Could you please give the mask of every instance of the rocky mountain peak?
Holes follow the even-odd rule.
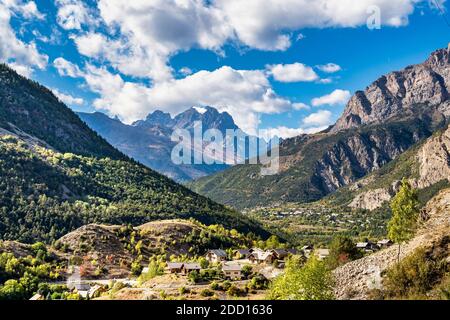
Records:
[[[331,131],[336,132],[352,128],[371,123],[381,123],[389,118],[400,114],[406,109],[418,104],[437,105],[448,102],[450,87],[450,50],[448,48],[434,51],[424,63],[407,67],[403,70],[390,73],[381,77],[369,86],[363,91],[356,92],[349,102],[343,114]],[[450,106],[447,104],[443,111],[445,113],[450,113]]]

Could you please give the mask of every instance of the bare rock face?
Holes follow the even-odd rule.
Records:
[[[350,203],[349,207],[356,209],[362,209],[371,210],[371,211],[381,207],[386,201],[390,201],[392,197],[391,193],[388,190],[380,188],[382,189],[371,190],[367,192],[363,193],[359,195]]]
[[[422,148],[417,156],[417,158],[419,165],[419,177],[417,180],[417,188],[425,188],[445,179],[450,180],[450,127],[440,135],[430,138]]]
[[[381,123],[391,117],[399,114],[410,107],[419,104],[438,105],[448,101],[450,88],[450,60],[449,49],[442,49],[433,53],[426,62],[414,66],[410,66],[401,71],[391,73],[380,78],[363,91],[356,92],[349,102],[343,114],[331,131],[335,132],[360,126],[365,124],[374,123]],[[444,112],[448,115],[450,111],[447,108]]]

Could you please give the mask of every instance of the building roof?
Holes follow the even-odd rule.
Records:
[[[252,256],[256,259],[260,261],[264,261],[265,260],[270,256],[274,254],[272,251],[255,251],[249,256]]]
[[[181,269],[183,267],[183,263],[175,262],[169,262],[168,264],[167,262],[167,267],[170,269]]]
[[[223,271],[242,271],[242,266],[239,264],[230,264],[228,265],[223,265],[222,268]]]
[[[278,255],[279,256],[286,256],[290,253],[287,250],[283,249],[274,249],[270,250],[270,251]]]
[[[44,300],[44,296],[40,294],[35,294],[34,296],[29,299],[34,301],[37,300]]]
[[[328,249],[318,249],[317,252],[318,255],[323,256],[328,256],[330,254],[330,250]]]
[[[387,239],[383,239],[383,240],[378,241],[378,244],[388,244],[393,243],[391,240]]]
[[[367,242],[361,242],[356,244],[357,248],[365,248],[369,246],[370,244]]]
[[[187,263],[183,264],[184,269],[191,270],[200,270],[201,268],[200,264],[196,263]]]
[[[209,250],[208,253],[212,253],[219,257],[227,258],[228,256],[226,252],[224,250],[220,249],[212,249],[214,250]]]

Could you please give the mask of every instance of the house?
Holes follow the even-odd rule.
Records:
[[[217,249],[213,250],[209,250],[206,255],[206,259],[211,263],[219,263],[223,261],[226,261],[228,257],[227,253],[224,250],[220,249]]]
[[[289,254],[294,255],[299,255],[301,252],[298,250],[294,248],[290,248],[292,249],[288,249],[286,250]]]
[[[357,243],[356,247],[359,249],[363,250],[367,252],[371,252],[379,250],[379,247],[375,244],[369,241],[367,242],[361,242]]]
[[[310,245],[306,245],[301,248],[301,250],[305,256],[309,257],[312,252],[314,251],[314,247]]]
[[[167,267],[166,269],[171,273],[181,273],[183,269],[183,265],[185,264],[181,263],[175,262],[176,263],[170,262],[168,264],[167,262]]]
[[[234,250],[233,254],[233,258],[236,259],[246,259],[250,256],[251,252],[251,250],[247,249],[236,249],[238,250]]]
[[[201,268],[200,264],[196,263],[184,263],[182,267],[182,273],[187,274],[188,274],[194,271],[200,271],[201,269]]]
[[[239,264],[231,264],[227,265],[223,265],[222,267],[222,270],[224,274],[227,279],[236,280],[241,280],[243,276],[242,273],[242,266]]]
[[[316,252],[316,254],[319,260],[323,260],[327,258],[330,254],[330,250],[328,249],[317,249]]]
[[[141,274],[145,274],[149,272],[149,268],[148,267],[144,267],[142,270]]]
[[[385,239],[378,241],[377,245],[381,248],[386,248],[392,246],[394,244],[393,241],[392,241],[388,239]]]
[[[252,248],[248,251],[250,251],[250,253],[260,252],[264,252],[265,251],[259,248]]]
[[[45,300],[44,296],[40,294],[36,294],[28,300],[32,301]]]
[[[283,249],[272,249],[270,251],[277,260],[283,260],[289,256],[289,252],[287,250]]]
[[[271,264],[276,260],[277,260],[275,253],[271,251],[254,251],[254,252],[250,254],[249,259],[251,263],[256,264],[266,263],[267,264]]]

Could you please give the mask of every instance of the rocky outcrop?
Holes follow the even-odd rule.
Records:
[[[354,200],[350,203],[349,207],[356,209],[374,210],[381,207],[386,201],[390,201],[392,197],[391,193],[387,189],[380,188],[363,193],[354,198]]]
[[[356,131],[332,146],[318,161],[315,167],[315,180],[319,188],[326,194],[333,192],[342,187],[350,184],[370,173],[380,168],[397,157],[419,141],[428,137],[433,129],[427,129],[426,126],[427,119],[423,119],[415,123],[411,122],[402,126],[395,125],[382,127],[375,127],[362,131]]]
[[[356,300],[367,299],[371,289],[382,289],[382,273],[397,263],[398,246],[394,246],[358,260],[349,263],[334,270],[334,274],[336,282],[335,291],[337,299],[354,299]],[[431,200],[430,200],[425,208],[423,216],[427,216],[427,221],[423,223],[416,237],[407,243],[401,246],[401,253],[400,258],[403,259],[421,247],[430,247],[441,242],[442,238],[450,236],[450,188],[443,191]]]
[[[418,188],[425,188],[445,179],[450,180],[450,127],[442,133],[429,139],[421,149],[417,156],[417,160],[419,165],[419,177],[416,183]]]
[[[408,178],[410,183],[414,188],[423,189],[434,185],[444,180],[450,181],[450,126],[447,129],[432,136],[419,148],[416,153],[411,156],[414,158],[414,166],[417,166],[416,174]],[[373,210],[382,206],[384,202],[389,201],[397,190],[399,181],[395,180],[389,188],[378,188],[377,182],[375,176],[371,176],[372,180],[364,192],[357,194],[349,205],[349,207],[369,210]],[[364,181],[356,183],[349,187],[350,191],[358,192],[360,186],[362,186]]]
[[[431,55],[427,61],[421,64],[410,66],[401,71],[391,73],[380,78],[364,90],[356,92],[349,102],[343,114],[331,131],[336,132],[352,128],[371,123],[380,123],[392,117],[400,114],[406,109],[418,104],[438,105],[448,101],[450,88],[450,45],[448,49],[442,49],[435,52]],[[443,111],[448,117],[450,110],[448,103]]]

